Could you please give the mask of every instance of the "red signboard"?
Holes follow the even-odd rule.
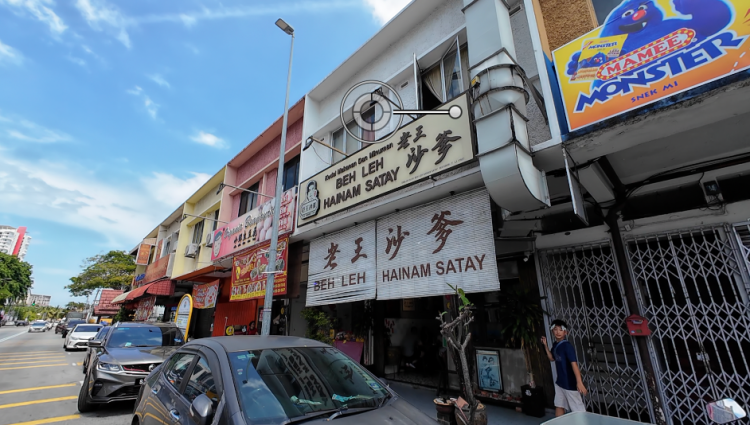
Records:
[[[267,269],[270,241],[261,244],[245,254],[234,257],[232,267],[232,287],[230,301],[242,301],[261,298],[265,296],[267,277]],[[274,295],[282,295],[287,293],[287,275],[288,237],[279,238],[276,262],[276,268],[279,272],[275,274],[274,285]]]
[[[263,242],[270,241],[272,229],[274,198],[257,207],[213,232],[212,262]],[[296,201],[296,188],[292,188],[283,193],[280,205],[279,235],[293,231]]]
[[[150,251],[153,244],[149,243],[148,244],[149,240],[144,240],[144,242],[140,244],[136,259],[136,265],[148,265],[150,256]]]
[[[144,280],[143,278],[142,283],[147,283],[152,282],[166,276],[170,257],[170,255],[166,255],[155,262],[151,264],[146,268]]]
[[[200,309],[204,309],[213,308],[216,304],[219,292],[219,280],[211,283],[196,285],[193,288],[193,308]]]

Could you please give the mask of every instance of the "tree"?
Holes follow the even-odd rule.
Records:
[[[16,257],[8,254],[0,253],[0,304],[6,299],[17,299],[25,296],[31,287],[33,283],[31,276],[32,274],[32,267],[30,264],[20,260]]]
[[[78,302],[68,302],[65,308],[69,311],[82,311],[87,308],[86,307],[86,303]]]
[[[123,251],[114,251],[88,258],[84,261],[83,270],[78,276],[70,278],[71,284],[65,287],[74,296],[87,296],[92,294],[95,290],[104,288],[119,289],[130,285],[134,276],[136,266],[133,258]]]

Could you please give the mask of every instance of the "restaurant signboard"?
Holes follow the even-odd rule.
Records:
[[[270,241],[257,245],[249,251],[233,258],[232,269],[230,301],[242,301],[263,298],[266,291],[268,258],[270,245]],[[274,296],[287,294],[287,264],[289,237],[283,237],[278,240],[276,263],[276,272],[274,280]]]

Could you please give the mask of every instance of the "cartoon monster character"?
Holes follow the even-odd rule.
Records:
[[[623,0],[621,4],[609,13],[598,37],[607,37],[619,35],[628,35],[621,49],[620,55],[626,54],[662,37],[682,28],[687,28],[695,31],[695,37],[694,42],[699,42],[704,40],[724,29],[733,19],[733,7],[724,0],[673,0],[674,11],[682,15],[676,17],[666,18],[661,6],[654,0]],[[573,75],[579,67],[579,60],[581,52],[576,52],[571,58],[566,70],[567,75]]]

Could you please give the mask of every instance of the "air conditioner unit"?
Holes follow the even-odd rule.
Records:
[[[206,235],[205,246],[208,247],[212,247],[213,245],[213,232],[208,232]]]
[[[192,243],[187,245],[185,252],[185,257],[191,258],[195,258],[197,254],[199,246],[200,245]]]

